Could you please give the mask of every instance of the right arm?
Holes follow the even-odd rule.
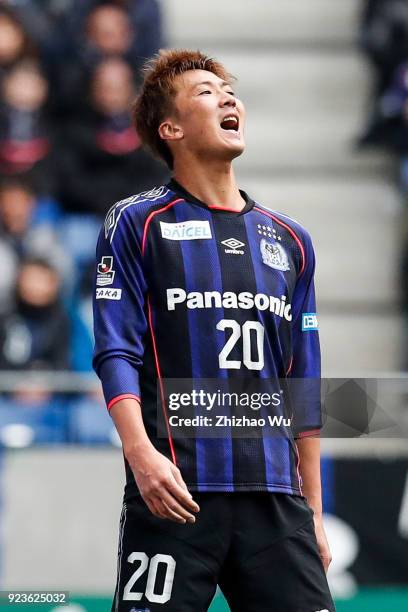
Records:
[[[190,513],[199,511],[199,507],[193,500],[182,478],[180,471],[170,460],[155,449],[147,435],[143,422],[140,404],[137,400],[129,398],[118,401],[112,408],[110,413],[122,442],[124,454],[131,468],[141,495],[151,512],[162,519],[170,519],[178,523],[195,522],[195,516]]]
[[[142,364],[144,349],[144,337],[148,329],[145,313],[145,297],[147,286],[143,270],[141,249],[134,227],[125,212],[112,231],[107,232],[102,228],[97,247],[97,283],[95,288],[94,305],[95,350],[94,367],[101,380],[107,405],[122,442],[124,454],[129,464],[142,497],[153,514],[182,523],[195,521],[194,515],[199,509],[189,493],[178,468],[168,459],[156,450],[148,437],[144,426],[140,401],[139,371]]]

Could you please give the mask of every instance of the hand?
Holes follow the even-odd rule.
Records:
[[[326,534],[325,532],[321,515],[316,515],[315,513],[314,520],[316,537],[320,556],[326,573],[332,560],[332,558]]]
[[[159,453],[152,445],[141,449],[125,454],[133,473],[141,495],[149,509],[155,516],[182,524],[195,522],[195,517],[192,512],[197,513],[201,509],[194,501],[183,480],[179,469],[168,459]]]

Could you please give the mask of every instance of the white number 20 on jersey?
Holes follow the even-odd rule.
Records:
[[[259,321],[246,321],[241,327],[237,321],[233,320],[223,319],[217,323],[216,329],[220,331],[231,330],[231,334],[220,353],[219,354],[219,367],[227,369],[240,369],[243,363],[246,368],[250,370],[262,370],[264,366],[264,327]],[[242,335],[242,361],[228,359],[229,355],[241,337]],[[257,358],[253,359],[253,337],[256,344],[257,352]]]
[[[151,559],[143,552],[133,552],[128,556],[127,561],[132,564],[138,561],[141,563],[124,587],[123,600],[140,601],[144,594],[149,602],[154,603],[163,604],[170,600],[172,591],[176,565],[176,561],[172,556],[164,554],[156,554]],[[158,569],[159,564],[164,564],[166,567],[164,582],[161,593],[157,593],[155,589]],[[131,589],[148,568],[148,573],[145,593],[132,591]]]

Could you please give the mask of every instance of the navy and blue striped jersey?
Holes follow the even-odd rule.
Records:
[[[188,487],[193,491],[267,491],[301,494],[296,437],[317,432],[321,426],[320,403],[303,401],[302,417],[295,434],[284,437],[173,438],[162,383],[165,379],[218,379],[224,381],[239,377],[270,380],[320,377],[320,354],[314,290],[315,259],[311,240],[307,232],[294,220],[259,204],[242,192],[246,206],[239,212],[205,204],[187,192],[174,180],[168,184],[126,199],[114,205],[108,213],[98,241],[94,305],[95,350],[94,367],[102,382],[108,410],[121,398],[135,397],[140,399],[145,427],[154,446],[177,464]],[[157,435],[158,401],[169,432],[167,439]],[[125,460],[127,479],[125,496],[129,497],[138,492],[129,466]],[[241,341],[245,331],[248,343]]]

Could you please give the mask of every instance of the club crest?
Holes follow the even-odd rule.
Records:
[[[288,258],[286,252],[282,246],[282,245],[277,242],[273,243],[267,241],[263,238],[260,243],[260,249],[262,257],[263,263],[272,268],[282,271],[288,271],[290,270]]]

